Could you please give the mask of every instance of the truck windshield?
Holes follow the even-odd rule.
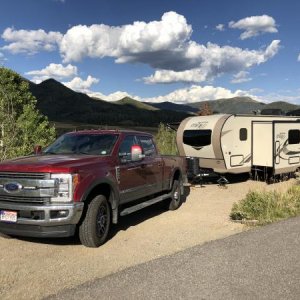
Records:
[[[113,134],[65,134],[57,139],[53,144],[46,148],[43,152],[43,154],[75,154],[98,155],[110,155],[118,136]]]

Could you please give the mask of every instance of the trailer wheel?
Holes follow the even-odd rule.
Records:
[[[169,203],[168,209],[170,210],[174,210],[178,209],[181,205],[182,203],[181,186],[182,183],[180,179],[176,180],[174,180],[173,183],[171,193],[171,199]]]
[[[91,247],[95,248],[100,246],[106,242],[108,235],[110,227],[111,219],[111,213],[109,205],[105,196],[99,195],[92,199],[92,200],[88,205],[86,213],[82,223],[79,228],[79,237],[80,241],[83,245],[87,247]]]

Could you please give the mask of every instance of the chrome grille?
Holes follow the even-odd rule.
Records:
[[[4,195],[0,195],[0,202],[11,202],[15,203],[24,204],[38,204],[42,205],[47,203],[50,202],[50,198],[46,197],[40,198],[42,197],[20,197]],[[1,203],[0,204],[1,207]]]
[[[11,179],[48,179],[50,178],[50,174],[48,173],[29,173],[31,172],[25,173],[24,173],[6,172],[0,172],[0,178]]]

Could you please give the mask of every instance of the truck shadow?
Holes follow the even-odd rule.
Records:
[[[117,235],[119,231],[126,231],[128,228],[136,226],[141,223],[147,220],[155,217],[167,212],[168,210],[168,206],[167,201],[163,201],[165,202],[160,202],[147,207],[126,216],[120,217],[119,220],[118,224],[112,226],[108,239],[108,240],[112,239],[115,235]],[[190,190],[189,186],[184,188],[184,193],[182,201],[182,206],[187,200],[189,193],[190,195]]]
[[[118,224],[111,226],[111,230],[108,237],[108,241],[114,237],[120,231],[125,231],[129,228],[137,225],[147,220],[155,217],[168,211],[167,208],[166,202],[159,202],[143,209],[126,216],[120,217]],[[73,237],[61,238],[41,238],[8,236],[1,233],[0,237],[11,239],[16,239],[32,243],[60,246],[81,245],[79,238],[77,233]],[[187,198],[190,193],[190,187],[185,187],[183,199],[183,206],[187,199]]]

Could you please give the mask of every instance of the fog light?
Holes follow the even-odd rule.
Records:
[[[50,218],[53,219],[60,218],[64,218],[68,216],[69,212],[68,210],[61,210],[57,211],[58,210],[54,211],[51,211],[50,214]]]

